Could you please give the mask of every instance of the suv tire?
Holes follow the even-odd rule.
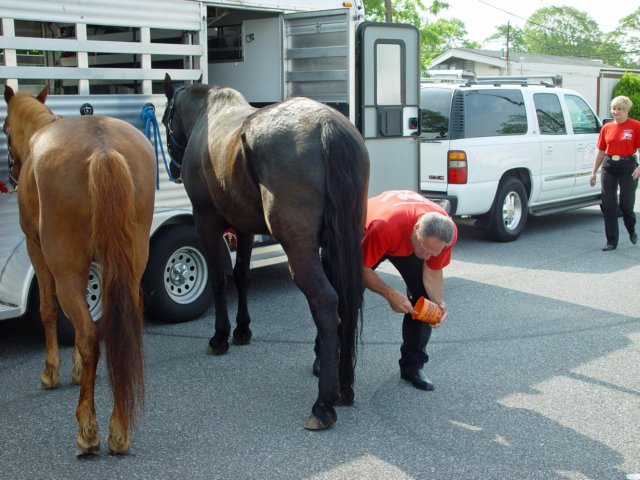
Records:
[[[515,241],[520,235],[526,223],[528,215],[528,208],[526,191],[521,181],[512,177],[506,177],[501,180],[494,201],[491,212],[491,219],[489,227],[489,238],[497,241],[506,242]]]

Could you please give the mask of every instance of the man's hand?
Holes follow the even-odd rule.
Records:
[[[394,289],[390,289],[387,293],[386,298],[392,310],[397,313],[402,313],[404,314],[413,312],[413,307],[407,296],[400,292]]]
[[[448,316],[448,312],[446,304],[443,302],[438,305],[443,309],[443,314],[440,320],[437,324],[431,326],[434,328],[437,328],[443,325],[445,320]]]

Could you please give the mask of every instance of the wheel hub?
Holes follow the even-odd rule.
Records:
[[[187,280],[188,268],[184,263],[180,262],[171,267],[170,276],[170,280],[173,285],[178,286],[182,286],[186,284]]]
[[[179,303],[187,303],[191,302],[201,294],[206,285],[206,263],[204,257],[198,252],[189,248],[180,248],[170,258],[166,265],[164,279],[164,284],[167,292],[172,299]]]

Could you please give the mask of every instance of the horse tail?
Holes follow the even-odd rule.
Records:
[[[368,154],[359,133],[353,129],[338,122],[327,122],[323,124],[321,138],[323,145],[326,169],[324,206],[320,241],[324,269],[330,282],[338,296],[338,314],[340,318],[340,339],[342,355],[347,354],[350,358],[341,357],[340,368],[341,387],[351,387],[353,383],[353,372],[356,362],[356,347],[358,332],[358,318],[362,326],[362,311],[364,287],[361,242],[363,231],[369,173],[369,163]]]
[[[91,231],[95,260],[101,267],[102,315],[100,322],[101,335],[105,344],[108,375],[113,393],[115,407],[121,409],[118,413],[129,420],[129,424],[134,426],[137,409],[142,407],[144,394],[142,346],[143,316],[142,298],[139,282],[135,273],[135,257],[138,253],[133,240],[136,224],[136,214],[134,201],[135,191],[130,169],[124,157],[113,149],[95,151],[89,159],[89,197],[91,216]]]

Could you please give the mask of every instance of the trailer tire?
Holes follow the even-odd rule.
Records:
[[[208,270],[203,248],[194,226],[187,224],[167,226],[155,234],[151,241],[147,267],[142,279],[142,288],[144,293],[146,317],[151,320],[167,323],[181,323],[198,318],[209,308],[213,299]]]
[[[90,270],[87,284],[86,299],[89,312],[94,322],[98,323],[102,316],[102,306],[101,271],[100,266],[93,261],[90,266]],[[59,343],[63,345],[70,346],[74,345],[75,341],[75,331],[71,321],[66,315],[63,310],[59,307],[58,315],[57,330]]]
[[[100,266],[93,262],[90,267],[90,271],[87,286],[86,296],[88,308],[94,322],[98,323],[102,316],[101,301]],[[44,335],[44,330],[40,316],[39,287],[37,281],[37,277],[34,276],[29,292],[27,314],[28,319],[35,327],[39,334]],[[57,331],[57,336],[59,344],[66,346],[73,346],[75,343],[75,331],[71,321],[66,315],[60,306],[58,306]]]

